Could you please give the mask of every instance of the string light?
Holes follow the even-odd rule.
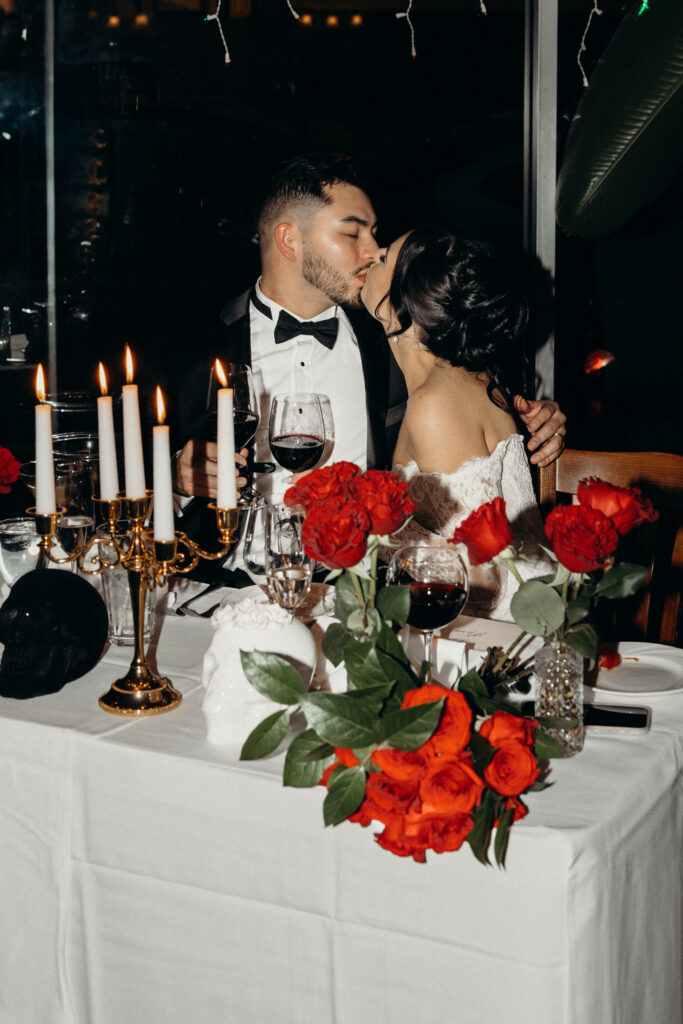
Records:
[[[577,57],[577,61],[582,77],[584,87],[587,87],[589,83],[582,62],[582,55],[586,50],[586,40],[594,16],[601,16],[603,12],[599,8],[597,4],[597,0],[593,0],[593,6],[590,12],[587,23],[585,27]]]
[[[415,45],[415,32],[410,15],[413,4],[413,0],[409,0],[408,5],[405,11],[399,12],[395,15],[397,19],[405,18],[409,27],[411,36],[411,55],[414,59],[417,55]]]
[[[222,0],[217,0],[216,10],[213,14],[205,16],[204,21],[207,22],[215,21],[217,25],[225,53],[225,63],[227,66],[230,62],[230,56],[227,43],[219,15],[221,10]],[[291,0],[286,0],[287,6],[295,20],[299,20],[300,16],[297,11],[293,8]]]
[[[641,16],[644,12],[649,10],[649,0],[642,0],[642,4],[637,16]]]

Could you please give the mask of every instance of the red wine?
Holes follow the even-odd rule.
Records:
[[[467,594],[465,589],[457,585],[441,583],[410,582],[411,599],[408,624],[418,629],[425,630],[433,630],[450,623],[459,615],[465,603]]]
[[[251,411],[234,409],[233,414],[235,445],[237,451],[246,446],[253,440],[259,421],[259,416]],[[217,436],[217,411],[212,411],[207,415],[206,426],[206,439],[215,441]]]
[[[282,467],[294,472],[304,471],[315,466],[322,456],[324,448],[324,443],[321,438],[315,436],[302,434],[292,434],[273,437],[270,441],[270,446],[273,456]]]
[[[254,437],[259,421],[259,416],[251,411],[246,411],[235,409],[233,413],[235,441],[237,450],[243,447],[247,447]]]

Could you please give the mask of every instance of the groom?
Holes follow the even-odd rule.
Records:
[[[349,460],[364,468],[389,466],[405,403],[404,381],[390,353],[381,327],[360,306],[360,291],[378,251],[375,213],[353,163],[315,153],[296,158],[281,166],[271,181],[261,206],[258,225],[263,275],[248,292],[227,303],[220,315],[224,325],[216,353],[221,359],[251,364],[260,406],[260,423],[254,445],[254,486],[272,500],[281,498],[289,471],[258,472],[273,466],[268,443],[268,417],[271,397],[282,392],[314,392],[329,397],[334,429],[334,446],[330,461]],[[194,407],[180,411],[184,419],[184,437],[192,437],[174,458],[174,485],[182,496],[216,497],[216,444],[198,440],[205,411],[201,389],[184,388],[185,395],[193,394]],[[530,432],[531,461],[541,466],[551,463],[562,451],[566,418],[554,401],[529,401],[517,395],[514,405]],[[207,383],[210,366],[200,368]]]

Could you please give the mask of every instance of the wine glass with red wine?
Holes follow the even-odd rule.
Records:
[[[387,573],[387,584],[408,586],[410,590],[410,608],[407,623],[422,632],[424,639],[424,659],[431,664],[432,644],[434,631],[453,622],[460,614],[467,600],[469,586],[466,566],[455,548],[444,544],[425,544],[405,545],[394,552]],[[431,666],[426,681],[431,682]]]
[[[311,393],[290,393],[275,396],[272,401],[269,428],[269,444],[273,456],[280,466],[294,473],[310,470],[318,463],[323,454],[325,443],[324,419],[319,395]]]
[[[245,364],[226,362],[216,360],[211,369],[207,407],[207,427],[210,439],[215,440],[217,427],[217,391],[221,386],[233,389],[233,414],[235,445],[237,450],[248,446],[254,438],[259,422],[259,409],[256,397],[251,367]]]

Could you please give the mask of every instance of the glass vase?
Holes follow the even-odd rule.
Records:
[[[572,756],[582,750],[584,742],[583,707],[584,659],[576,650],[561,642],[546,641],[543,647],[534,656],[534,671],[537,686],[535,712],[537,718],[553,717],[575,719],[577,724],[572,728],[547,728],[547,732],[562,744],[568,756]]]

